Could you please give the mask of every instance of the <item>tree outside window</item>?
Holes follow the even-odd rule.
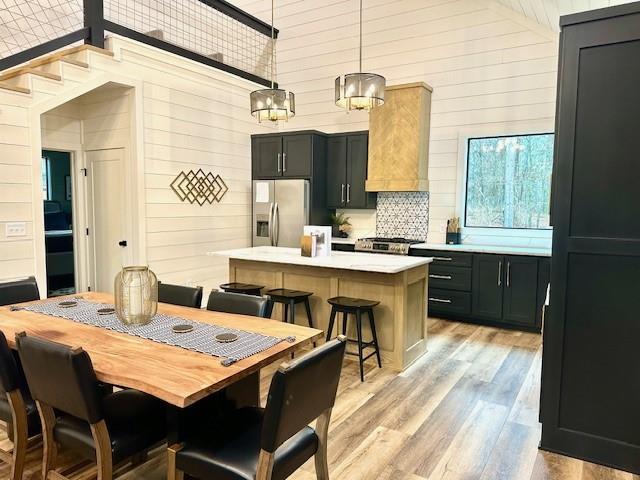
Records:
[[[553,134],[528,135],[481,138],[470,138],[468,143],[466,199],[465,227],[521,229],[550,229],[550,206],[551,177],[553,161]]]

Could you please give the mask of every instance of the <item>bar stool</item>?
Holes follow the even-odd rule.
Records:
[[[279,288],[267,291],[266,293],[271,299],[275,303],[283,304],[283,321],[288,323],[295,324],[295,306],[300,303],[304,304],[306,311],[309,327],[313,328],[313,320],[309,302],[309,298],[314,293],[302,291]]]
[[[378,365],[381,369],[381,361],[373,311],[374,306],[379,305],[380,301],[377,301],[339,296],[328,299],[328,303],[332,305],[332,307],[329,324],[327,331],[327,342],[331,338],[337,313],[343,313],[342,334],[346,336],[348,316],[350,314],[355,316],[356,322],[357,340],[348,339],[347,342],[357,343],[358,347],[358,353],[347,352],[347,354],[359,357],[359,362],[361,381],[364,382],[364,376],[363,363],[372,356],[376,354]],[[363,342],[362,335],[362,313],[367,313],[369,320],[372,337],[372,341],[368,342]],[[365,357],[363,357],[364,348],[372,347],[374,351]]]
[[[238,293],[257,296],[261,296],[262,295],[261,291],[265,286],[251,284],[247,284],[239,282],[230,282],[219,286],[224,291],[230,293]]]

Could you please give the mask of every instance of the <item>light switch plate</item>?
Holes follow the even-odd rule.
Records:
[[[27,235],[27,231],[26,222],[13,222],[6,224],[5,233],[6,237],[21,237]]]

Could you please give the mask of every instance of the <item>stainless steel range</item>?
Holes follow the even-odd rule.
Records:
[[[419,240],[413,240],[402,238],[371,237],[358,239],[355,244],[355,251],[374,253],[380,253],[400,255],[408,255],[411,245],[418,244],[423,242]]]

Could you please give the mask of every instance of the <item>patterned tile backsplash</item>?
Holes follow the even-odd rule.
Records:
[[[401,237],[425,241],[427,236],[429,220],[429,192],[379,192],[377,199],[376,236],[384,237]]]

